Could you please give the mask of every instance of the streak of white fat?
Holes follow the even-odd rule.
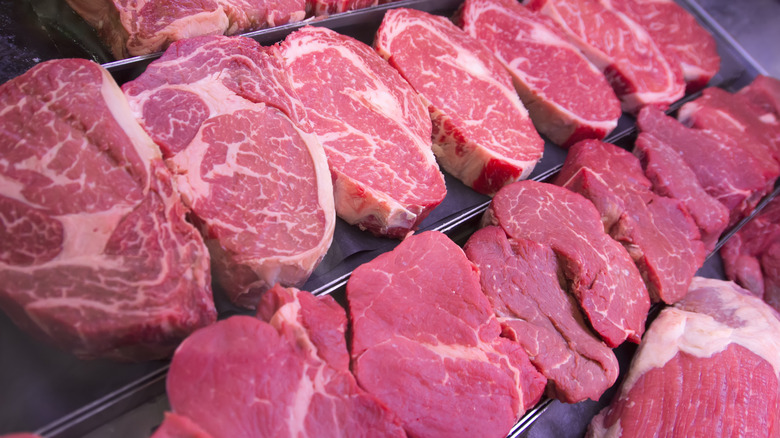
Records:
[[[603,423],[606,419],[606,415],[599,413],[589,425],[589,437],[596,438],[619,438],[623,436],[620,418],[609,428],[605,428]]]
[[[133,206],[125,205],[117,205],[110,209],[101,212],[64,215],[57,218],[61,223],[64,231],[64,240],[62,250],[55,260],[68,262],[78,259],[102,254],[109,239],[121,220],[132,211]]]
[[[766,113],[759,116],[759,120],[763,123],[768,124],[774,124],[778,123],[778,119],[777,118],[774,114],[770,113]]]

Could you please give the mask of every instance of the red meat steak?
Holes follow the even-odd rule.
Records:
[[[621,116],[620,103],[604,77],[556,28],[555,23],[545,17],[532,13],[515,0],[465,0],[459,18],[461,26],[469,35],[483,43],[504,65],[512,75],[517,92],[528,110],[537,129],[555,143],[565,147],[585,138],[602,139],[617,126],[617,120]]]
[[[379,1],[377,0],[306,0],[307,11],[312,15],[317,16],[327,15],[365,8],[378,5]]]
[[[615,347],[627,339],[638,344],[644,329],[644,324],[650,304],[647,290],[637,269],[625,249],[604,232],[599,213],[590,201],[578,194],[555,185],[531,181],[522,181],[506,186],[496,194],[483,219],[483,224],[500,225],[510,238],[530,240],[551,246],[561,261],[564,272],[571,285],[571,290],[578,300],[593,327],[610,347]]]
[[[597,400],[615,381],[618,375],[618,363],[614,354],[588,327],[575,299],[562,289],[559,278],[562,274],[554,252],[550,247],[526,240],[508,239],[501,227],[489,226],[475,232],[464,245],[464,253],[479,268],[481,288],[490,301],[504,333],[523,346],[531,361],[548,379],[548,394],[567,403],[576,403],[587,398]]]
[[[184,220],[186,212],[158,149],[136,122],[121,92],[107,71],[86,60],[66,59],[43,63],[0,87],[0,177],[0,305],[19,326],[83,358],[106,357],[125,360],[143,360],[166,357],[187,334],[217,318],[211,294],[208,252],[196,230]]]
[[[154,140],[161,146],[186,204],[190,206],[212,255],[214,275],[231,301],[244,307],[254,307],[263,292],[278,282],[286,286],[302,286],[328,250],[334,233],[335,221],[332,187],[325,154],[305,116],[305,112],[283,69],[283,62],[276,48],[264,48],[250,38],[211,36],[176,42],[137,79],[124,85],[123,89],[138,119]]]
[[[377,50],[413,87],[427,104],[433,123],[433,150],[442,168],[482,194],[492,195],[503,185],[528,177],[543,153],[544,143],[537,133],[525,108],[514,90],[511,77],[500,62],[478,41],[472,38],[443,17],[431,15],[421,11],[400,8],[387,12],[379,29],[374,43]]]
[[[591,423],[588,437],[719,436],[778,436],[780,425],[776,420],[776,414],[780,408],[780,388],[778,384],[780,361],[776,345],[765,340],[780,336],[780,323],[777,312],[733,283],[696,277],[687,296],[674,306],[664,309],[648,330],[616,397]]]
[[[754,105],[760,108],[765,114],[773,114],[777,117],[780,116],[780,80],[769,76],[759,75],[747,86],[739,90],[738,94],[743,96]]]
[[[520,345],[501,337],[501,328],[487,299],[480,288],[478,271],[459,247],[442,233],[431,231],[408,237],[395,249],[357,268],[347,284],[352,334],[352,366],[359,384],[398,414],[410,437],[503,437],[526,410],[540,399],[546,379],[534,369]]]
[[[150,438],[214,438],[194,422],[188,418],[171,412],[166,412],[162,423],[155,431]]]

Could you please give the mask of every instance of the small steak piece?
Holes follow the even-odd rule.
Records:
[[[475,232],[464,245],[464,253],[479,268],[481,288],[488,298],[503,329],[503,333],[523,346],[531,361],[548,379],[548,395],[567,403],[576,403],[587,399],[598,400],[605,390],[613,385],[618,375],[618,363],[615,355],[588,327],[575,299],[561,288],[560,279],[562,274],[554,252],[549,246],[522,239],[509,239],[500,227],[489,226]]]
[[[775,437],[780,433],[780,425],[776,420],[780,405],[780,386],[778,380],[780,357],[776,343],[766,341],[780,337],[780,321],[775,311],[731,282],[695,277],[687,296],[673,307],[665,308],[649,327],[615,399],[592,420],[587,437],[647,437],[670,436],[703,437]]]
[[[300,102],[283,69],[283,62],[275,47],[263,47],[253,40],[241,37],[209,36],[176,42],[137,79],[124,85],[123,89],[139,121],[162,149],[185,202],[190,208],[211,252],[214,274],[223,291],[236,304],[251,308],[255,306],[261,294],[278,282],[286,286],[301,286],[323,258],[331,243],[335,227],[335,213],[331,181],[323,148],[312,131]]]
[[[652,191],[659,195],[679,200],[685,207],[698,226],[706,251],[712,251],[715,247],[719,237],[728,225],[729,215],[728,209],[705,191],[699,183],[695,174],[676,151],[658,139],[648,132],[641,132],[636,140],[633,153],[640,159],[645,175],[652,183]]]
[[[379,0],[306,0],[307,15],[320,16],[328,15],[338,13],[370,7],[379,4]]]
[[[536,131],[527,112],[512,85],[512,79],[501,63],[478,41],[472,38],[445,18],[420,11],[404,8],[387,11],[374,43],[377,50],[412,86],[427,104],[433,123],[433,150],[442,168],[480,193],[491,195],[504,185],[528,177],[543,153],[544,142]]]
[[[405,437],[396,416],[374,398],[359,387],[349,369],[349,357],[346,347],[345,333],[347,321],[344,311],[331,296],[315,297],[307,292],[276,286],[267,292],[259,305],[261,315],[269,318],[268,322],[249,316],[232,316],[196,332],[181,344],[173,358],[167,380],[167,392],[173,411],[195,422],[214,438],[252,438],[260,436],[301,437]]]
[[[685,83],[679,66],[669,62],[648,33],[639,24],[608,6],[608,0],[530,0],[527,4],[530,9],[546,15],[556,22],[572,43],[580,49],[596,67],[602,70],[622,103],[622,110],[636,114],[643,106],[652,105],[663,108],[683,97],[685,90]]]
[[[162,423],[155,431],[150,438],[214,438],[194,422],[188,418],[171,412],[166,412]]]
[[[721,67],[715,39],[697,22],[696,18],[673,0],[605,0],[604,3],[613,9],[622,13],[635,22],[642,26],[659,48],[671,65],[680,65],[686,84],[686,91],[691,94],[704,88]]]
[[[352,367],[359,384],[398,414],[410,437],[504,437],[525,411],[540,399],[547,381],[531,364],[521,346],[501,336],[501,328],[487,299],[480,289],[478,270],[466,257],[461,248],[440,232],[429,231],[408,237],[394,249],[355,269],[347,284],[352,334]]]
[[[707,251],[701,240],[697,226],[682,203],[678,200],[657,195],[651,191],[652,183],[644,176],[639,159],[629,152],[614,145],[594,140],[587,140],[575,144],[570,150],[555,183],[580,194],[591,200],[599,212],[606,232],[624,246],[636,264],[644,280],[652,300],[672,304],[684,296],[691,280],[704,261]]]
[[[500,225],[510,238],[531,240],[552,247],[561,262],[564,273],[570,283],[571,292],[575,295],[594,329],[610,347],[616,347],[627,339],[636,343],[640,341],[650,303],[647,291],[639,272],[624,248],[605,233],[599,213],[591,202],[582,196],[569,190],[555,185],[526,180],[511,184],[500,190],[495,196],[483,218],[483,225]]]
[[[780,80],[769,76],[759,75],[747,86],[741,89],[737,94],[743,96],[754,105],[760,108],[766,114],[773,114],[777,117],[780,117]]]
[[[517,92],[528,110],[536,128],[553,142],[563,147],[567,147],[582,139],[591,138],[602,139],[617,126],[617,121],[621,115],[620,103],[604,77],[556,28],[555,23],[540,15],[532,13],[515,0],[465,0],[459,16],[460,25],[469,35],[483,43],[504,65],[512,75]]]
[[[748,166],[743,165],[745,157],[744,151],[734,142],[716,138],[705,131],[685,127],[678,121],[655,108],[648,108],[641,110],[637,120],[640,131],[650,133],[659,141],[667,145],[679,155],[695,174],[701,187],[710,195],[723,204],[729,211],[729,225],[733,225],[752,211],[767,191],[767,180]]]
[[[0,307],[22,328],[82,358],[107,358],[136,361],[168,357],[181,340],[197,328],[215,322],[216,316],[211,290],[208,252],[196,229],[185,220],[186,211],[157,147],[135,120],[121,91],[108,72],[95,63],[77,59],[62,59],[39,64],[26,73],[0,86],[0,240]]]
[[[354,39],[321,27],[305,27],[289,35],[280,47],[294,86],[304,104],[315,131],[325,149],[332,176],[337,214],[349,223],[381,236],[402,238],[417,228],[422,220],[444,199],[446,192],[444,180],[431,149],[431,120],[424,105],[409,84],[370,47]]]

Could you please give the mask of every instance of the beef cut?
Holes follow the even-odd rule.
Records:
[[[720,68],[720,58],[717,51],[717,45],[713,37],[697,22],[696,18],[673,0],[604,0],[607,6],[621,13],[640,25],[649,35],[670,63],[681,67],[686,86],[686,91],[691,94],[704,88]]]
[[[523,346],[531,361],[548,380],[548,395],[567,403],[577,403],[588,398],[596,400],[614,383],[618,375],[618,363],[614,353],[589,328],[575,299],[561,287],[562,273],[554,251],[548,246],[527,240],[508,238],[500,227],[489,226],[475,232],[464,245],[465,254],[479,268],[481,285],[502,327],[503,333]]]
[[[728,209],[705,191],[699,183],[696,175],[675,150],[647,132],[641,132],[635,141],[633,153],[640,159],[645,175],[652,183],[652,191],[659,195],[679,200],[684,205],[699,228],[701,239],[707,251],[712,251],[715,247],[720,236],[728,225],[729,215]]]
[[[780,408],[780,388],[778,384],[780,357],[775,339],[780,335],[780,322],[775,311],[731,282],[695,277],[687,296],[673,307],[665,308],[647,331],[616,397],[611,404],[593,419],[588,432],[588,437],[646,437],[669,436],[704,437],[714,436],[733,437],[774,437],[780,434],[777,412]]]
[[[540,399],[546,380],[531,364],[520,345],[501,337],[501,328],[487,299],[480,289],[478,269],[467,259],[461,248],[442,233],[429,231],[408,237],[394,249],[355,269],[347,284],[347,299],[349,304],[352,335],[352,368],[360,385],[397,413],[409,437],[504,437],[525,411]]]
[[[537,129],[555,143],[565,148],[585,138],[602,139],[617,126],[617,121],[621,115],[620,103],[604,77],[556,27],[555,23],[543,16],[531,12],[515,0],[465,0],[457,20],[469,35],[483,43],[504,65],[512,75],[515,87]]]
[[[743,96],[754,105],[761,109],[766,114],[774,114],[775,117],[780,117],[780,80],[769,76],[759,75],[747,86],[741,89],[737,94]]]
[[[347,320],[344,310],[331,296],[315,297],[307,292],[275,286],[265,294],[259,306],[259,312],[268,322],[250,316],[235,315],[196,332],[183,342],[174,355],[167,380],[167,392],[172,409],[175,413],[189,418],[214,438],[252,438],[260,436],[291,437],[405,437],[398,418],[372,396],[360,389],[350,371],[345,336]]]
[[[277,282],[287,286],[302,286],[328,249],[335,229],[335,214],[331,182],[324,151],[307,120],[302,106],[285,73],[282,60],[275,47],[263,47],[253,40],[241,37],[207,36],[176,42],[137,79],[124,85],[123,89],[138,120],[162,149],[186,204],[190,207],[211,252],[213,272],[222,289],[235,304],[251,308],[255,306],[261,294]]]
[[[307,15],[322,16],[370,7],[379,4],[379,0],[306,0]]]
[[[370,47],[359,41],[322,27],[305,27],[289,35],[280,46],[294,87],[304,104],[315,131],[325,149],[332,176],[337,214],[349,223],[381,236],[402,238],[418,227],[420,223],[446,196],[444,180],[431,149],[431,120],[424,105],[408,83]]]
[[[683,97],[685,90],[685,83],[679,66],[669,62],[648,33],[639,24],[608,6],[608,0],[530,0],[527,4],[530,9],[546,15],[555,21],[566,34],[571,42],[581,50],[605,75],[621,102],[624,111],[634,113],[644,106],[651,105],[666,108],[673,102]]]
[[[186,211],[157,147],[135,120],[121,91],[108,72],[94,63],[76,58],[44,62],[0,86],[0,229],[0,306],[18,326],[84,358],[104,357],[123,360],[144,360],[168,357],[181,340],[196,329],[217,319],[211,292],[208,252],[196,229],[185,220]]]
[[[478,40],[474,39],[443,17],[431,15],[421,11],[400,8],[387,12],[377,33],[374,45],[377,50],[412,86],[427,105],[433,122],[433,151],[442,168],[482,194],[492,195],[503,185],[528,177],[543,153],[544,142],[536,131],[526,110],[513,88],[511,77],[500,62]]]
[[[639,159],[627,151],[617,146],[595,140],[587,140],[575,144],[570,150],[555,183],[586,197],[595,205],[601,216],[605,231],[624,246],[638,267],[652,300],[672,304],[684,296],[691,280],[703,263],[708,252],[701,240],[697,225],[679,200],[657,195],[651,190],[652,184],[644,175]]]
[[[194,422],[188,418],[171,412],[166,412],[162,423],[149,438],[214,438]]]
[[[723,137],[714,137],[706,131],[688,128],[678,121],[655,108],[645,108],[640,113],[637,120],[640,131],[649,133],[676,152],[695,174],[699,183],[706,192],[724,205],[729,211],[729,224],[732,225],[751,212],[767,191],[767,180],[752,168],[743,164],[746,159],[745,153],[736,142]]]
[[[616,347],[626,340],[638,343],[644,330],[644,324],[650,304],[647,290],[637,269],[625,249],[605,233],[599,213],[591,202],[579,194],[555,185],[526,180],[517,182],[504,187],[495,196],[483,218],[483,224],[500,225],[510,238],[531,240],[552,247],[559,259],[572,292],[576,297],[594,329],[610,347]]]

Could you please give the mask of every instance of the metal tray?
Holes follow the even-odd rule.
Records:
[[[164,386],[168,365],[166,361],[126,364],[102,360],[83,361],[33,339],[15,327],[4,314],[0,314],[0,384],[4,389],[0,394],[0,434],[14,431],[33,430],[46,437],[148,437],[168,407]],[[106,61],[95,34],[54,0],[30,0],[26,3],[10,0],[0,0],[0,28],[0,55],[4,55],[2,42],[16,49],[11,60],[17,62],[12,66],[5,60],[0,68],[0,82],[17,75],[41,60],[59,57],[76,56]],[[396,246],[398,241],[374,237],[348,225],[339,219],[333,244],[324,259],[303,288],[318,294],[332,294],[343,303],[344,287],[353,268]],[[326,26],[370,44],[386,10],[399,7],[409,7],[447,16],[453,13],[463,0],[404,0],[380,6],[341,14],[310,22],[296,23],[246,34],[264,44],[274,43],[305,24]],[[444,201],[421,225],[421,230],[440,230],[461,244],[475,230],[479,219],[489,203],[489,198],[475,192],[445,173],[448,194]],[[555,436],[581,436],[591,417],[611,399],[616,386],[598,401],[568,405],[548,400],[542,401],[520,420],[509,435],[515,437],[524,435],[533,424],[552,425],[551,434]],[[749,83],[758,73],[766,73],[694,0],[678,0],[698,17],[716,38],[722,60],[721,70],[711,83],[733,92]],[[147,55],[103,64],[120,84],[136,77],[157,55]],[[532,173],[531,180],[546,180],[560,169],[566,154],[564,150],[547,141],[543,158]],[[608,141],[629,148],[635,135],[634,118],[624,114]],[[719,257],[715,255],[708,260],[699,274],[711,277],[724,277]],[[221,318],[246,311],[233,307],[215,291]],[[624,345],[616,350],[621,363],[624,370],[635,349],[634,345]],[[674,111],[694,94],[675,104],[670,111]],[[555,415],[543,415],[546,410],[561,411]],[[727,232],[720,244],[731,235]]]

